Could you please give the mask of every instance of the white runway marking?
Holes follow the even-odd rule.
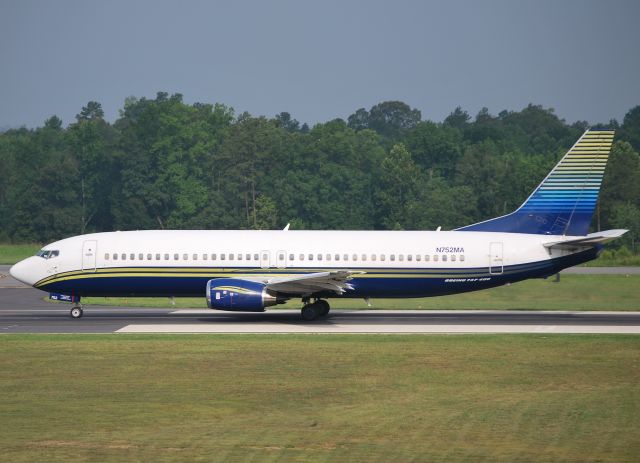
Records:
[[[524,315],[540,315],[544,314],[559,315],[639,315],[640,311],[567,311],[555,310],[551,311],[523,310],[417,310],[362,310],[332,309],[331,314],[349,314],[372,315],[410,315],[414,314],[429,315],[448,315],[455,314],[494,315],[517,314]],[[206,309],[180,309],[169,312],[173,315],[212,315],[233,314],[234,312]],[[271,309],[264,312],[257,312],[257,314],[295,314],[300,312],[296,309]],[[235,312],[238,314],[246,314],[250,317],[252,313],[246,312]]]
[[[405,334],[416,333],[426,334],[431,333],[464,333],[473,334],[488,333],[579,334],[640,334],[640,326],[613,326],[571,325],[427,325],[415,325],[411,324],[401,325],[326,324],[306,325],[279,324],[267,322],[253,323],[172,324],[141,324],[129,325],[116,331],[120,333],[263,333],[267,334],[278,333],[397,333]]]

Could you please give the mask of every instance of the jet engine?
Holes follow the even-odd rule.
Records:
[[[280,296],[268,290],[265,284],[241,279],[229,278],[220,278],[207,281],[206,292],[207,304],[209,308],[214,309],[232,311],[239,311],[262,312],[267,307],[279,304],[286,302],[287,298]]]

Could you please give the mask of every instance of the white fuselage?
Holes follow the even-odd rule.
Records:
[[[58,241],[45,246],[44,251],[58,251],[58,255],[47,259],[35,256],[16,265],[11,272],[19,279],[46,291],[72,292],[83,295],[204,295],[206,280],[219,277],[269,277],[341,269],[365,272],[355,279],[356,290],[343,296],[414,297],[467,291],[555,273],[552,263],[577,252],[545,248],[544,243],[562,240],[561,236],[485,232],[439,231],[194,231],[134,231],[87,234]],[[154,283],[154,279],[164,278],[162,284]]]

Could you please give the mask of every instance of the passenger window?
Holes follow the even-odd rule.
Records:
[[[443,255],[442,257],[442,261],[445,262],[447,261],[447,255]]]
[[[456,261],[456,255],[452,255],[451,257],[451,261],[454,262]]]
[[[193,259],[194,261],[198,259],[198,254],[193,253],[195,254],[193,254]]]
[[[123,253],[121,255],[121,260],[126,260],[126,255],[127,254]]]
[[[465,261],[465,255],[460,255],[460,259],[461,263],[463,261]]]
[[[147,255],[147,260],[152,260],[152,255],[153,254],[149,253]]]
[[[143,253],[139,253],[138,255],[138,259],[140,260],[144,260],[144,257]]]
[[[289,260],[292,261],[296,258],[295,257],[294,254],[290,254],[289,256]]]
[[[265,253],[264,253],[262,257],[265,262],[267,262],[269,259],[269,254]]]
[[[280,255],[279,253],[279,259],[280,261],[284,261],[285,259],[285,254],[281,253]]]
[[[376,254],[372,254],[371,256],[371,260],[374,261],[376,261],[377,257]]]
[[[135,254],[131,253],[129,257],[131,261],[132,260],[135,260]]]
[[[109,254],[107,253],[105,253],[105,260],[109,260]]]
[[[412,261],[412,255],[410,254],[408,255],[407,256],[407,261]]]
[[[220,260],[225,260],[226,258],[226,254],[222,253],[224,254],[220,254]]]
[[[208,260],[208,254],[203,254],[202,256],[203,260]]]
[[[352,257],[352,261],[354,261],[354,262],[358,260],[358,258],[357,254],[353,254]]]
[[[313,254],[309,254],[308,256],[308,260],[311,261],[313,260]]]
[[[340,256],[339,254],[335,254],[334,256],[334,260],[336,261],[340,261]]]
[[[420,262],[421,260],[421,255],[417,254],[419,255],[416,255],[416,261]]]
[[[179,260],[179,255],[180,254],[176,253],[174,255],[174,260]]]
[[[237,258],[240,261],[244,259],[242,259],[243,257],[242,253],[238,253]]]
[[[183,260],[188,260],[188,255],[189,254],[185,253],[183,255]]]
[[[326,254],[326,259],[327,261],[331,261],[331,256],[330,254]]]
[[[213,261],[217,260],[217,254],[213,253],[211,255],[211,260],[215,260]]]
[[[322,260],[322,254],[318,254],[317,256],[317,260],[320,261]]]
[[[234,256],[235,257],[233,253],[230,253],[229,256],[229,260],[234,260]]]
[[[304,261],[304,254],[300,254],[299,256],[299,260],[302,261]]]
[[[436,262],[438,261],[438,255],[434,255],[433,257],[433,261]]]
[[[113,255],[113,260],[118,260],[118,255],[119,254],[115,253]]]
[[[348,261],[348,256],[347,254],[343,254],[343,259],[344,261]]]
[[[380,256],[380,260],[383,261],[385,261],[386,257],[385,254],[381,254]]]
[[[430,260],[430,255],[425,255],[425,262],[429,262]]]
[[[391,255],[390,256],[390,261],[395,261],[395,255],[393,254]]]
[[[166,253],[164,255],[164,260],[169,260],[169,255],[170,254]]]
[[[157,259],[155,260],[159,260],[161,259],[161,255],[159,254],[160,253],[156,254],[155,258]]]
[[[366,254],[362,254],[361,256],[361,260],[364,261],[368,260],[367,259],[367,255]]]
[[[250,259],[251,261],[251,254],[247,253],[245,255],[245,260],[249,261]]]
[[[404,261],[404,255],[400,254],[398,257],[400,258],[398,259],[400,262]]]

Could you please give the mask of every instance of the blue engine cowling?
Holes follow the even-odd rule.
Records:
[[[232,311],[243,311],[262,312],[267,307],[286,302],[286,298],[278,296],[268,291],[265,284],[240,279],[226,278],[213,279],[208,281],[206,291],[207,304],[209,308],[214,309]]]

